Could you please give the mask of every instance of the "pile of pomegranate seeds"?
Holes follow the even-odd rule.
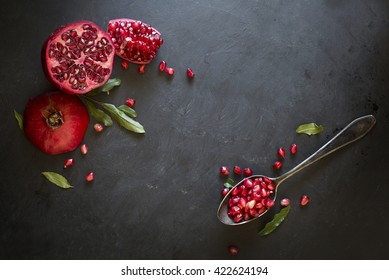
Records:
[[[273,181],[267,177],[261,176],[245,179],[243,182],[231,191],[231,196],[228,201],[228,214],[234,222],[238,223],[242,221],[247,221],[257,217],[268,209],[274,205],[274,201],[270,197],[273,193],[275,189],[275,185]]]

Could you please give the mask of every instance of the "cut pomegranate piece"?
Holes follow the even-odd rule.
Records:
[[[161,33],[150,25],[137,20],[122,18],[120,19],[114,19],[109,21],[108,26],[108,33],[111,37],[115,48],[115,53],[121,58],[137,64],[148,64],[157,56],[158,50],[163,43],[163,39],[161,37]]]
[[[89,115],[85,106],[78,97],[69,95],[58,91],[53,91],[38,96],[29,100],[24,111],[24,123],[23,127],[27,138],[32,142],[32,144],[42,151],[49,154],[59,154],[71,151],[77,148],[84,137],[89,121]]]
[[[64,92],[71,94],[84,94],[106,83],[112,72],[114,57],[114,47],[108,34],[92,22],[86,21],[75,22],[60,27],[52,33],[45,43],[42,49],[42,65],[45,73],[48,79]]]

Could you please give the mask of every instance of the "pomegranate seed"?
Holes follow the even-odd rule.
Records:
[[[235,205],[239,202],[240,198],[241,197],[235,196],[234,196],[230,198],[229,201],[229,206],[231,207]]]
[[[242,169],[238,166],[234,166],[233,171],[236,175],[238,175],[242,174]]]
[[[247,177],[252,175],[253,173],[251,169],[249,168],[245,168],[244,171],[244,176]]]
[[[237,247],[235,246],[229,246],[228,251],[231,255],[237,255],[239,251]]]
[[[274,200],[270,199],[268,199],[266,203],[266,207],[268,208],[272,208],[270,207],[274,206]]]
[[[86,181],[90,182],[94,180],[94,173],[93,172],[89,172],[86,176]]]
[[[125,103],[128,107],[133,108],[135,106],[136,102],[134,99],[128,98],[127,98],[125,102]]]
[[[279,161],[277,161],[273,164],[273,168],[277,170],[281,168],[282,167],[282,163]]]
[[[303,195],[302,197],[301,195],[300,201],[300,205],[302,206],[306,206],[310,201],[310,197],[307,195]]]
[[[244,186],[248,188],[252,188],[253,186],[253,181],[250,179],[246,179],[244,182]]]
[[[143,74],[146,72],[146,64],[141,64],[143,65],[139,65],[138,68],[138,73]]]
[[[231,211],[232,215],[236,216],[236,215],[241,213],[241,208],[239,206],[235,205],[231,207]]]
[[[165,72],[172,76],[173,74],[174,76],[174,71],[175,73],[174,68],[169,68],[168,66],[165,70]]]
[[[281,206],[285,207],[289,205],[290,205],[290,200],[287,198],[285,198],[281,200],[280,203]]]
[[[94,123],[94,128],[96,132],[100,132],[103,131],[104,128],[103,125],[99,124],[101,123],[96,123],[95,125]]]
[[[285,149],[283,148],[279,148],[277,151],[277,153],[280,157],[285,158]]]
[[[238,205],[241,209],[244,209],[246,206],[247,200],[243,197],[242,196],[239,200]]]
[[[226,166],[222,166],[220,169],[220,174],[223,175],[228,176],[229,174],[229,170]]]
[[[125,70],[127,70],[129,66],[129,65],[128,61],[124,60],[122,60],[121,65]]]
[[[225,197],[229,191],[229,189],[227,188],[223,188],[221,193],[223,197]]]
[[[243,218],[243,214],[242,213],[238,213],[240,214],[235,215],[233,219],[235,223],[239,223]]]
[[[65,169],[70,166],[74,165],[74,160],[70,158],[71,159],[67,159],[64,164],[64,167],[62,168],[66,168]]]
[[[250,201],[246,203],[246,207],[248,207],[250,209],[254,208],[255,204],[256,206],[256,201],[254,200],[250,200]]]
[[[86,144],[82,144],[84,145],[81,145],[80,149],[81,153],[85,155],[86,153],[87,155],[88,149],[88,148]]]
[[[232,195],[237,195],[239,192],[239,188],[235,187],[237,188],[234,188],[231,192]]]
[[[290,148],[290,153],[293,155],[297,153],[298,146],[296,144],[292,144]]]
[[[165,71],[166,67],[166,62],[165,61],[161,61],[159,65],[159,71],[161,72]]]
[[[187,76],[190,78],[194,78],[195,77],[195,73],[193,72],[191,68],[187,68]]]

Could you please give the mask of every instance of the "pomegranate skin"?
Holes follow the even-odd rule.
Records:
[[[94,23],[89,21],[84,20],[59,26],[48,38],[43,45],[41,52],[41,61],[43,70],[48,81],[52,83],[61,91],[70,94],[85,94],[92,90],[105,84],[111,76],[113,67],[115,53],[113,44],[109,35],[102,29]],[[78,47],[80,57],[67,57],[67,53],[56,58],[49,54],[53,51],[52,46],[56,46],[57,43],[61,43],[66,49],[69,54],[71,46],[67,46],[64,40],[61,38],[63,34],[72,30],[76,30],[79,39],[81,38],[84,31],[83,26],[88,25],[96,30],[97,38],[93,40],[94,44],[87,46]],[[75,76],[72,73],[84,72],[82,77],[83,81],[78,83],[78,88],[72,88],[70,82],[70,78]],[[66,66],[69,75],[61,81],[53,70],[55,68],[59,69]],[[92,54],[89,50],[101,41],[104,37],[106,44]],[[84,62],[88,60],[89,66]],[[68,70],[72,67],[76,67],[72,70]],[[99,56],[103,56],[104,61]],[[63,75],[65,71],[61,70]],[[97,66],[101,67],[96,69]],[[55,51],[59,51],[57,48]]]
[[[26,136],[32,144],[40,150],[48,154],[54,155],[68,152],[76,149],[83,139],[90,120],[88,112],[85,106],[77,96],[71,95],[58,91],[51,91],[37,96],[29,100],[24,111],[23,124],[23,128]],[[56,114],[56,116],[60,116],[60,120],[57,126],[51,124],[49,119],[52,114]]]

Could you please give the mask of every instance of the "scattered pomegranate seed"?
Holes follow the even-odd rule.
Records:
[[[238,248],[235,246],[229,246],[228,251],[231,255],[237,255],[239,252]]]
[[[229,175],[229,170],[226,166],[222,166],[220,169],[220,174],[227,176]]]
[[[277,151],[277,153],[280,157],[285,158],[285,149],[283,148],[279,148]]]
[[[227,188],[223,188],[221,193],[223,197],[225,197],[229,191],[229,189]]]
[[[127,70],[129,66],[129,65],[128,61],[124,60],[122,60],[121,65],[125,70]]]
[[[282,162],[278,161],[277,161],[273,164],[273,168],[277,170],[281,168],[282,166]]]
[[[95,125],[94,123],[94,128],[96,132],[100,132],[103,131],[104,128],[103,125],[99,124],[101,123],[96,123]]]
[[[93,172],[89,172],[86,176],[86,181],[90,182],[94,180],[94,173]]]
[[[303,195],[302,197],[301,195],[300,201],[300,205],[302,206],[306,206],[310,201],[310,197],[307,195]]]
[[[234,166],[233,171],[236,175],[238,175],[242,174],[242,169],[238,166]]]
[[[187,76],[190,78],[194,78],[195,77],[195,73],[193,72],[191,68],[187,68]]]
[[[298,146],[296,144],[292,144],[290,148],[290,153],[293,155],[297,153]]]
[[[172,76],[172,74],[173,76],[175,71],[174,68],[167,67],[165,70],[165,72]]]
[[[251,176],[253,173],[251,169],[249,168],[245,168],[243,172],[245,177]]]
[[[146,64],[142,64],[138,66],[138,73],[143,74],[146,72]]]
[[[65,169],[70,166],[74,165],[74,160],[70,158],[71,159],[67,159],[64,164],[64,167],[62,168],[66,168]]]
[[[134,99],[128,98],[127,98],[125,102],[125,103],[128,107],[133,108],[135,106],[136,102]]]
[[[290,200],[287,198],[285,198],[280,201],[280,205],[284,207],[288,206],[290,204]]]
[[[159,71],[161,72],[165,71],[166,67],[166,62],[165,61],[161,61],[159,65]]]
[[[87,155],[88,149],[88,148],[86,144],[82,144],[84,145],[81,145],[80,149],[81,153],[85,155],[86,153]]]

